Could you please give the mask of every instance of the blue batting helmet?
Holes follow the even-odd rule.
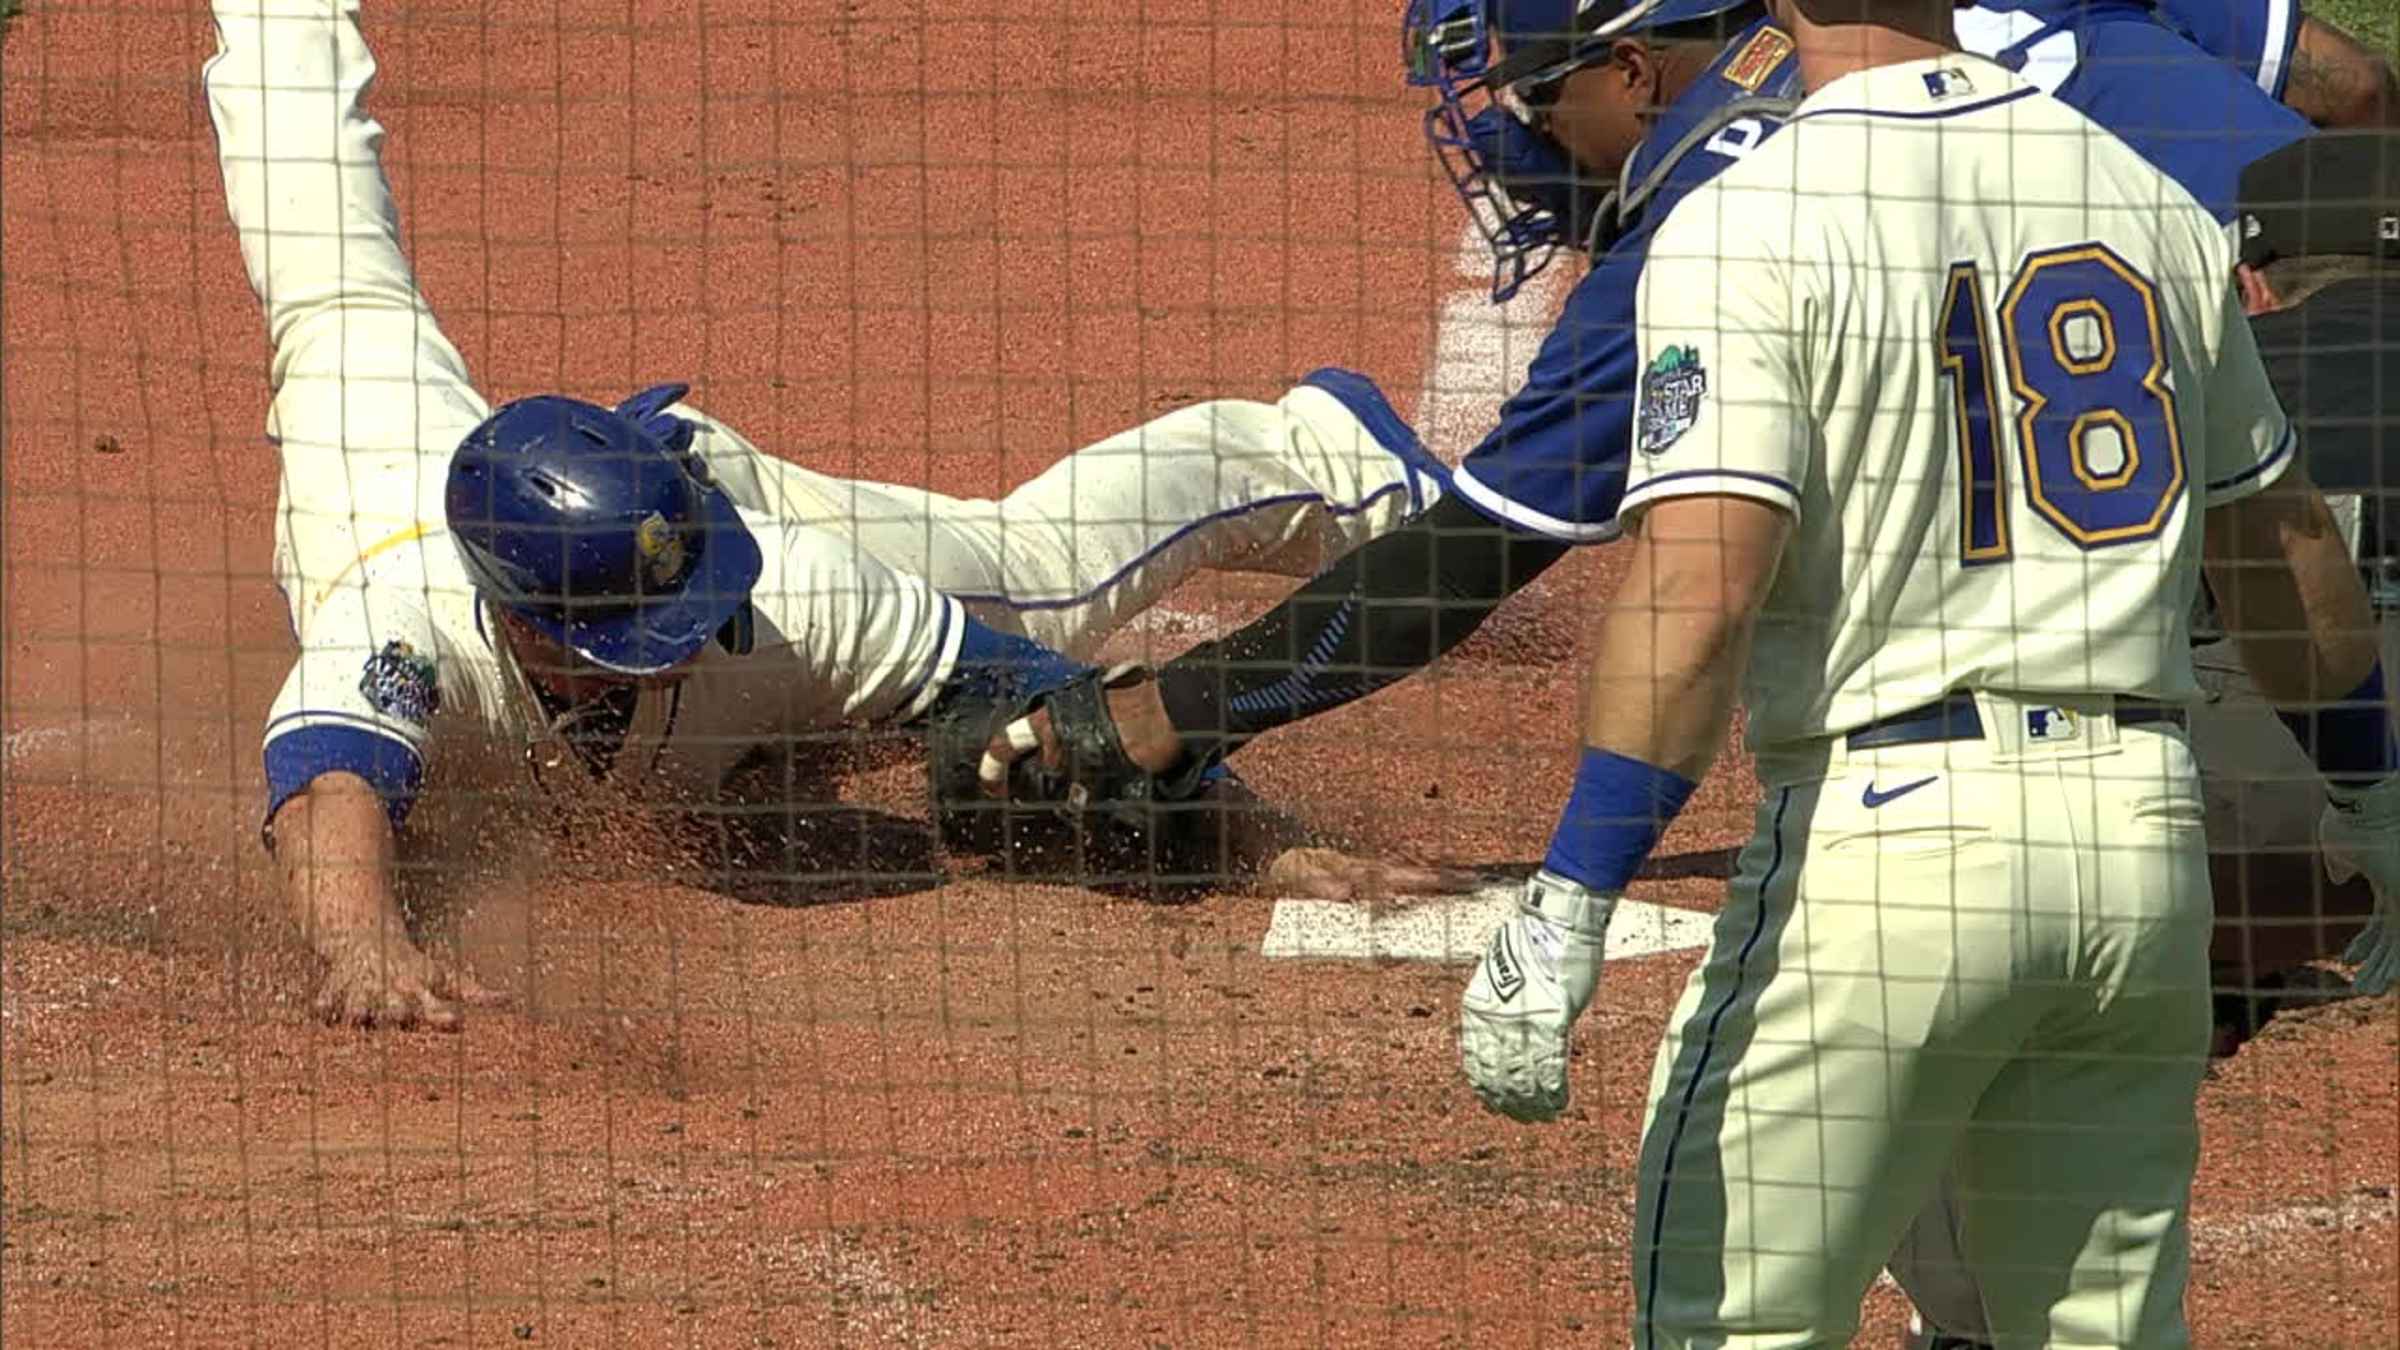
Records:
[[[762,565],[761,549],[699,456],[666,445],[627,414],[568,397],[544,395],[514,402],[498,410],[464,439],[451,460],[445,498],[447,523],[472,580],[485,597],[597,666],[622,674],[653,674],[684,662],[745,609]]]

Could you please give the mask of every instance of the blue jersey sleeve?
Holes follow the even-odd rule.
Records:
[[[272,736],[264,747],[264,766],[269,798],[264,819],[270,823],[283,804],[323,774],[349,772],[368,782],[384,802],[395,830],[404,822],[416,798],[422,779],[424,765],[416,749],[405,741],[366,726],[319,722],[294,727]]]
[[[1474,507],[1503,524],[1568,542],[1598,542],[1613,538],[1628,467],[1638,348],[1635,339],[1635,297],[1650,232],[1645,228],[1620,240],[1569,294],[1559,321],[1535,356],[1525,386],[1502,406],[1498,426],[1464,459],[1453,476],[1453,488]]]
[[[263,744],[267,823],[287,801],[324,773],[349,772],[369,783],[384,800],[396,829],[407,817],[423,780],[430,723],[444,708],[439,639],[422,607],[403,599],[352,588],[332,595],[309,617],[297,658],[270,711]]]
[[[2267,95],[2281,100],[2288,78],[2291,59],[2303,18],[2298,0],[2157,0],[2160,19],[2204,51],[2236,66]]]
[[[2225,60],[2148,18],[2095,17],[2072,31],[2075,56],[2072,71],[2053,89],[2056,95],[2115,135],[2181,185],[2222,220],[2231,220],[2238,200],[2241,170],[2257,159],[2311,133],[2309,122],[2255,85]]]

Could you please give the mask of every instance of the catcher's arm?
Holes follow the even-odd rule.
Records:
[[[1011,764],[1038,751],[1042,766],[1095,798],[1189,793],[1209,767],[1259,734],[1349,704],[1422,669],[1465,640],[1507,598],[1565,555],[1570,545],[1499,524],[1456,497],[1447,497],[1413,520],[1353,551],[1260,619],[1224,638],[1196,646],[1149,677],[1138,673],[1075,681],[1051,694],[992,739],[981,774],[988,795],[1003,794]]]

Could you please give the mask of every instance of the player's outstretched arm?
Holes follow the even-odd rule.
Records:
[[[313,1007],[321,1019],[349,1025],[458,1030],[462,1005],[496,1000],[470,977],[435,964],[410,938],[393,888],[395,841],[386,798],[376,786],[355,774],[337,771],[318,775],[302,790],[284,801],[269,824],[279,876],[295,922],[327,968]]]

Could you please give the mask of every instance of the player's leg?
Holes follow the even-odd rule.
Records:
[[[1203,567],[1305,576],[1439,498],[1447,475],[1365,377],[1328,369],[1314,374],[1276,403],[1219,399],[1183,408],[1078,450],[1000,500],[957,498],[918,487],[835,477],[765,454],[732,428],[685,404],[670,410],[702,425],[693,443],[737,503],[846,532],[884,564],[912,572],[969,604],[984,621],[1073,653],[1088,654],[1111,632]]]
[[[1886,1268],[1912,1304],[1912,1322],[1901,1343],[1903,1350],[1977,1350],[1989,1344],[1982,1292],[1964,1248],[1963,1214],[1954,1160],[1896,1248]]]
[[[1639,1174],[1634,1244],[1637,1347],[1845,1345],[1856,1331],[1859,1300],[1948,1165],[1964,1120],[2030,1019],[2011,976],[2030,940],[2015,904],[2024,884],[2006,820],[2014,795],[1944,771],[1939,745],[1878,757],[1812,785],[1772,790],[1761,809],[1758,835],[1745,850],[1709,955],[1674,1012],[1654,1075]],[[1886,798],[1868,788],[1917,784]]]
[[[1960,1178],[1965,1245],[1975,1264],[1995,1344],[2002,1346],[2176,1346],[2188,1343],[2181,1306],[2188,1267],[2186,1203],[2198,1149],[2195,1103],[2207,1045],[2207,860],[2189,754],[2178,736],[2133,730],[2122,755],[2064,769],[2069,792],[2053,795],[2050,830],[2083,842],[2076,893],[2083,916],[2072,999],[2061,1003],[1985,1093],[1961,1149]]]
[[[488,412],[455,349],[437,326],[398,245],[395,209],[378,158],[384,131],[362,108],[376,66],[358,26],[356,0],[215,0],[219,47],[202,76],[217,134],[228,207],[252,286],[264,309],[273,350],[274,397],[268,425],[284,466],[276,563],[299,625],[310,602],[369,549],[440,515],[439,474],[456,442]]]
[[[981,536],[979,566],[999,572],[998,585],[953,591],[980,611],[1013,617],[1030,635],[1061,650],[1087,655],[1117,628],[1201,569],[1256,571],[1303,578],[1436,500],[1447,482],[1443,470],[1365,377],[1331,370],[1316,372],[1275,403],[1220,399],[1185,407],[1079,450],[997,502],[992,513],[959,521]]]

